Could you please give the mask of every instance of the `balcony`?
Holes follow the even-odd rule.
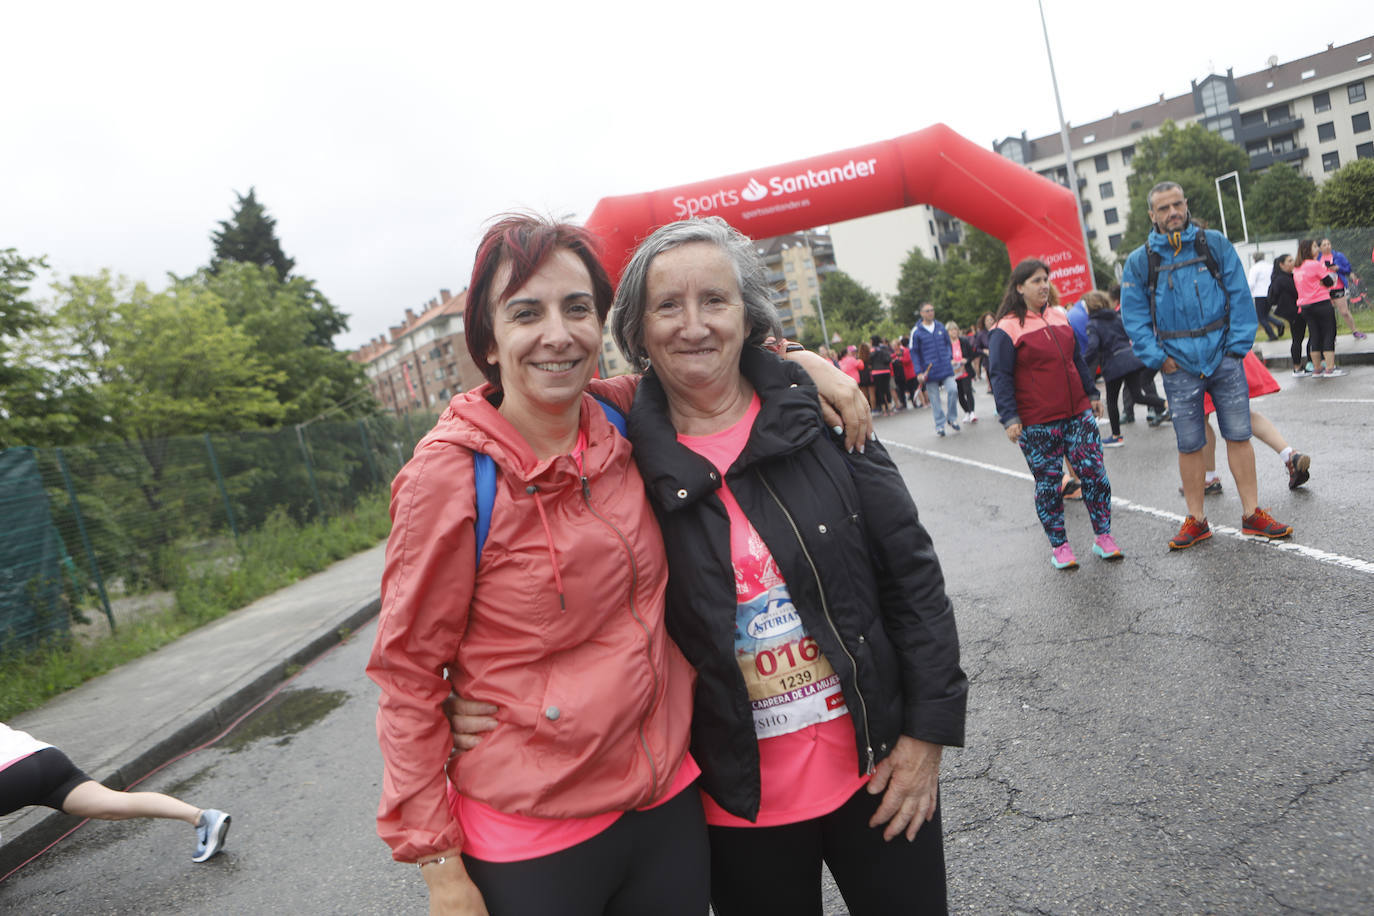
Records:
[[[1237,133],[1237,144],[1243,146],[1249,142],[1273,137],[1298,131],[1304,126],[1304,119],[1300,117],[1292,117],[1287,119],[1251,125],[1240,126]]]
[[[1275,153],[1268,151],[1252,154],[1250,158],[1250,171],[1256,171],[1265,169],[1277,162],[1298,162],[1306,158],[1310,154],[1307,147],[1296,147],[1281,153]]]
[[[957,245],[962,242],[962,235],[960,231],[956,229],[948,229],[940,232],[937,237],[939,244],[947,248],[951,246]]]
[[[765,282],[769,284],[774,284],[784,282],[785,276],[782,271],[767,271],[765,278]]]

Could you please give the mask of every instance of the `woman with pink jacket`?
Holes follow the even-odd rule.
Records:
[[[1331,301],[1331,289],[1335,282],[1321,259],[1317,239],[1303,239],[1299,242],[1297,264],[1293,276],[1298,295],[1297,301],[1300,314],[1307,322],[1309,333],[1309,344],[1314,378],[1330,378],[1346,375],[1345,371],[1334,366],[1334,351],[1337,326],[1334,307]]]

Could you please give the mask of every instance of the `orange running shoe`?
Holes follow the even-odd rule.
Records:
[[[1185,549],[1212,536],[1212,532],[1205,518],[1200,520],[1190,515],[1185,520],[1179,531],[1169,542],[1170,549],[1175,550]]]

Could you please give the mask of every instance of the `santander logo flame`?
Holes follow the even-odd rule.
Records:
[[[767,196],[769,192],[767,187],[758,182],[755,178],[751,177],[745,188],[741,190],[740,195],[745,201],[756,202]]]

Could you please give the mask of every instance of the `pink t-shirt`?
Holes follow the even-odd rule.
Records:
[[[450,812],[460,822],[464,835],[464,853],[479,859],[492,862],[510,862],[527,860],[565,850],[591,839],[612,826],[625,812],[610,812],[585,818],[550,819],[503,812],[476,800],[461,796],[450,783],[447,788]],[[700,768],[688,753],[664,792],[654,802],[636,810],[649,810],[670,801],[687,788],[700,774]],[[581,432],[571,454],[581,471],[581,457],[587,446],[586,433]]]
[[[767,546],[744,514],[727,485],[718,492],[730,519],[731,549],[737,595],[735,652],[749,692],[759,750],[762,801],[755,823],[730,815],[703,792],[706,821],[715,826],[773,826],[803,821],[829,813],[844,804],[869,778],[857,774],[855,730],[837,676],[794,609],[786,584]],[[761,405],[756,394],[743,418],[724,431],[706,436],[677,436],[684,445],[711,461],[722,478],[743,450]]]

